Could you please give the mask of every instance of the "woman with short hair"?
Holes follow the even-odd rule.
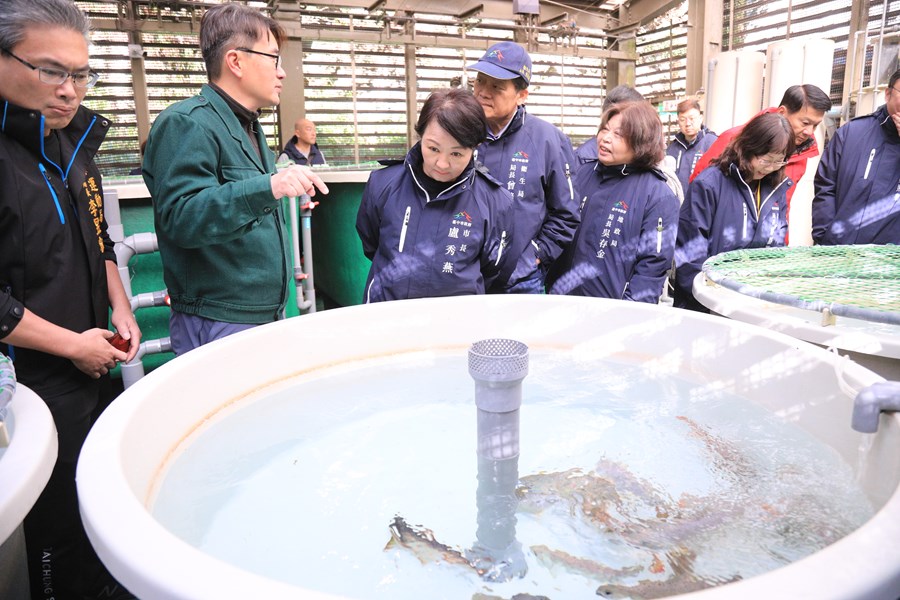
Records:
[[[364,302],[483,293],[497,278],[508,278],[517,258],[507,251],[512,238],[512,195],[474,161],[474,149],[486,138],[487,124],[483,108],[469,91],[455,88],[434,91],[426,101],[414,129],[421,139],[402,161],[383,161],[387,168],[372,172],[365,188],[357,219],[357,228],[365,254],[372,262],[365,289]]]
[[[597,139],[599,162],[592,168],[581,168],[576,175],[576,187],[582,194],[580,223],[571,246],[564,254],[551,276],[550,293],[611,298],[655,303],[659,301],[673,257],[679,206],[678,198],[666,183],[666,178],[657,168],[664,154],[662,126],[655,109],[647,102],[626,102],[610,106],[603,115]]]

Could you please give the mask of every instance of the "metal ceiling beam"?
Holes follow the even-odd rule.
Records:
[[[609,29],[609,33],[614,34],[628,32],[648,24],[654,19],[658,17],[681,4],[683,0],[628,0],[619,7],[617,16],[619,24]]]
[[[513,20],[516,16],[512,10],[512,2],[508,0],[458,0],[451,2],[444,0],[379,0],[373,3],[373,0],[336,0],[332,3],[321,0],[321,4],[334,8],[344,7],[353,8],[363,8],[371,12],[385,11],[408,12],[450,16],[462,18],[469,13],[477,13],[477,18],[500,20]],[[617,26],[618,22],[610,12],[595,9],[588,11],[578,11],[573,17],[581,28],[604,30]],[[540,5],[540,20],[548,20],[568,11],[564,8],[546,3]],[[296,2],[286,3],[282,10],[296,9]],[[318,2],[309,2],[314,6]]]
[[[400,45],[409,44],[423,47],[428,46],[485,50],[495,41],[417,33],[413,35],[394,32],[303,28],[301,24],[289,21],[280,21],[290,39],[296,39]],[[196,33],[197,26],[189,22],[174,22],[150,20],[102,19],[92,19],[93,29],[132,32]],[[540,53],[589,57],[606,59],[635,60],[637,56],[628,52],[584,47],[549,44],[540,44],[535,52]]]

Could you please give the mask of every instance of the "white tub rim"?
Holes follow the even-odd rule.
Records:
[[[9,406],[9,419],[12,426],[10,444],[0,456],[0,545],[6,540],[25,519],[49,480],[57,458],[58,448],[57,431],[49,408],[39,396],[25,385],[17,384],[16,391]]]

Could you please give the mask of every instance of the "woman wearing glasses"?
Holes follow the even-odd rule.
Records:
[[[675,158],[675,171],[683,190],[687,191],[691,173],[705,151],[709,149],[716,140],[718,136],[703,124],[699,101],[695,98],[687,98],[677,105],[679,133],[674,136],[666,151],[667,155]]]
[[[685,201],[681,209],[675,255],[676,265],[675,306],[706,311],[694,298],[692,292],[693,281],[707,257],[735,249],[784,246],[787,229],[787,191],[794,183],[784,175],[785,159],[794,152],[794,136],[788,120],[778,113],[763,113],[751,120],[729,144],[721,155],[712,161],[709,168],[700,173],[687,189]]]

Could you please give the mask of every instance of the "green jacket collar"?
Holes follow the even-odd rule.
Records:
[[[262,127],[258,128],[256,134],[260,149],[259,156],[256,152],[241,125],[239,120],[223,97],[208,85],[204,84],[199,95],[206,100],[222,121],[229,134],[238,144],[248,159],[260,168],[261,172],[270,173],[275,171],[274,155],[268,146]]]

